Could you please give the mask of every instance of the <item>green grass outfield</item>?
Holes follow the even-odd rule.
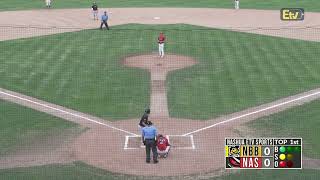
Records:
[[[315,158],[320,159],[320,142],[319,138],[320,116],[320,100],[318,100],[307,104],[300,106],[266,117],[260,119],[256,121],[251,122],[246,125],[257,130],[261,136],[268,137],[303,137],[303,154],[310,158]]]
[[[320,43],[220,30],[210,29],[186,25],[125,25],[113,27],[111,31],[90,30],[24,39],[0,42],[0,87],[16,91],[84,112],[110,119],[122,119],[139,117],[145,107],[149,105],[149,75],[145,70],[122,67],[120,61],[123,57],[131,54],[144,53],[149,53],[157,50],[156,38],[160,30],[164,31],[167,36],[166,52],[187,55],[196,58],[200,63],[190,68],[173,72],[169,74],[167,83],[169,108],[171,116],[198,119],[206,119],[237,111],[320,86],[320,61],[318,60]]]
[[[96,0],[96,1],[100,7],[110,8],[111,7],[188,7],[197,8],[195,7],[204,8],[234,8],[234,0],[197,0],[199,1],[191,0],[161,0],[163,1],[155,0]],[[298,7],[305,8],[306,11],[320,11],[320,0],[240,0],[240,8],[251,9],[272,9],[279,10],[286,7]],[[0,10],[13,10],[32,9],[36,9],[43,8],[45,5],[44,0],[0,0]],[[53,8],[90,8],[93,1],[73,0],[53,0]]]
[[[78,126],[73,123],[66,121],[60,119],[37,111],[14,104],[0,100],[0,150],[0,156],[6,155],[8,153],[13,151],[22,146],[26,146],[31,143],[36,139],[40,139],[45,138],[52,135],[57,135],[65,130]],[[1,176],[0,174],[0,179],[4,179]]]
[[[116,174],[92,167],[82,163],[76,161],[76,163],[65,165],[51,165],[35,167],[23,168],[6,169],[0,170],[0,178],[8,180],[73,180],[110,180],[114,179],[119,180],[135,180],[139,179],[150,180],[158,180],[163,178],[155,177],[144,177],[124,175]],[[317,180],[320,175],[320,170],[242,170],[235,173],[227,175],[217,177],[207,178],[205,179],[218,180],[235,180],[233,179],[242,180],[267,180],[271,179],[276,180]],[[182,177],[167,177],[166,179],[170,180],[177,179],[183,179],[183,175]],[[186,176],[190,180],[193,176]],[[207,177],[204,175],[200,177]]]
[[[224,176],[212,178],[210,179],[215,180],[271,180],[269,179],[276,180],[315,180],[319,179],[320,175],[320,170],[308,170],[304,169],[302,170],[241,170],[236,173]]]

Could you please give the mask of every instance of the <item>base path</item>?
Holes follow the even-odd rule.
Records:
[[[130,23],[149,24],[171,24],[182,23],[222,29],[275,36],[314,41],[320,41],[320,26],[319,21],[320,17],[320,13],[316,13],[306,12],[305,21],[280,21],[280,10],[254,10],[242,9],[238,10],[230,9],[198,8],[100,8],[101,11],[108,10],[110,17],[109,23],[111,26]],[[59,9],[19,11],[10,11],[0,12],[0,40],[19,39],[19,38],[30,37],[67,32],[79,31],[85,29],[99,28],[100,22],[92,19],[91,9],[87,9]]]

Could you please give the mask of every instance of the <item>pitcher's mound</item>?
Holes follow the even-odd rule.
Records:
[[[144,54],[146,55],[141,55],[126,57],[123,62],[124,66],[135,67],[151,70],[156,69],[158,70],[171,71],[191,66],[197,63],[197,61],[190,57],[179,55],[168,54],[166,55],[162,58],[160,57],[156,54]]]

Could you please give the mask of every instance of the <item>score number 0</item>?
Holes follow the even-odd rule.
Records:
[[[266,156],[270,156],[271,152],[270,147],[265,147],[263,151],[263,155]],[[269,158],[265,158],[263,162],[265,167],[269,167],[271,163]]]

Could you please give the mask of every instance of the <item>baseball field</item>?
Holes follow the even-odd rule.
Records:
[[[196,1],[192,0],[164,0],[160,1],[156,0],[133,0],[129,1],[121,0],[97,0],[90,2],[91,1],[73,0],[54,0],[53,5],[56,8],[87,8],[92,7],[90,3],[95,2],[102,7],[174,7],[211,8],[230,8],[234,7],[234,1],[210,0],[200,0]],[[247,9],[271,9],[278,10],[285,7],[302,7],[309,11],[313,11],[318,12],[320,6],[319,1],[315,0],[301,0],[297,1],[287,0],[270,0],[266,1],[260,0],[241,0],[241,7]],[[16,10],[35,9],[39,9],[44,7],[44,1],[34,0],[23,1],[21,0],[2,0],[0,3],[0,10]]]
[[[316,0],[280,1],[241,0],[239,10],[234,10],[233,1],[188,1],[175,0],[169,1],[138,0],[128,1],[96,1],[101,12],[108,11],[110,30],[99,30],[100,21],[94,21],[90,9],[92,2],[76,0],[52,0],[52,9],[46,9],[42,1],[1,0],[0,5],[0,133],[0,179],[163,179],[209,179],[320,179],[320,144],[318,128],[320,124],[320,60],[320,27],[318,22],[320,5]],[[225,170],[225,137],[301,137],[303,141],[303,168],[298,170]],[[156,164],[145,164],[145,148],[140,143],[139,119],[148,106],[151,110],[150,119],[161,134],[167,135],[172,145],[169,157]],[[306,9],[304,21],[281,21],[279,9],[287,7],[298,7]],[[159,58],[157,39],[160,32],[166,35],[164,58]]]

